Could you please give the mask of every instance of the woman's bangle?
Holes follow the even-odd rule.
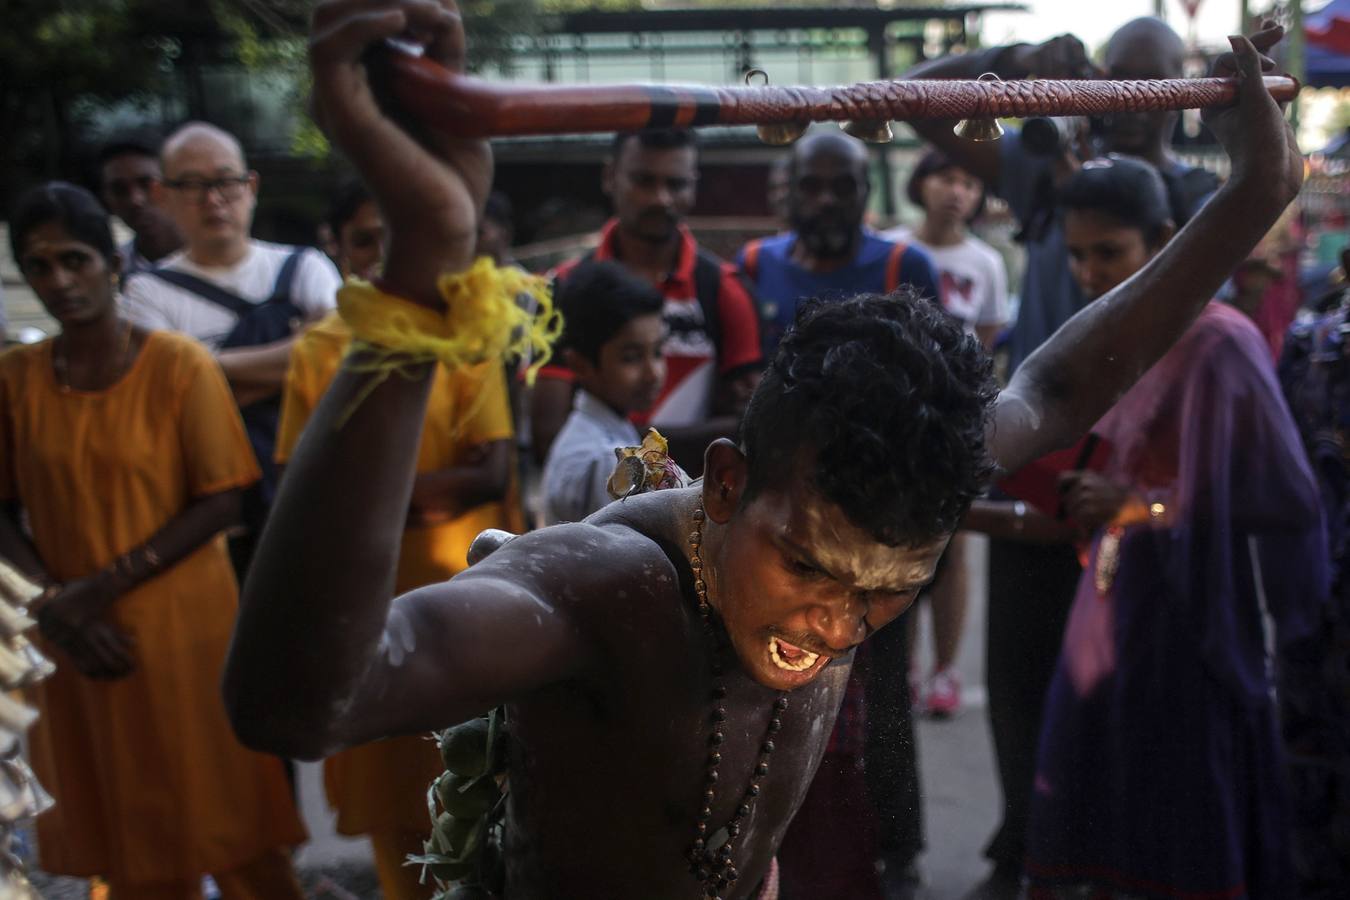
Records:
[[[1013,512],[1014,516],[1013,527],[1014,532],[1018,534],[1023,533],[1026,524],[1027,504],[1021,500],[1015,500],[1013,503]]]
[[[104,570],[104,575],[112,579],[114,590],[121,592],[128,590],[158,573],[163,568],[163,561],[154,549],[147,543],[137,550],[129,551],[119,556],[110,567]]]

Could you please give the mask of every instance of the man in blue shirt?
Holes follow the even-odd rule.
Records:
[[[909,285],[921,296],[937,300],[940,282],[930,259],[920,250],[889,241],[862,226],[870,190],[867,150],[861,141],[836,131],[818,131],[796,144],[789,162],[787,194],[789,232],[748,243],[738,256],[738,267],[750,282],[760,305],[766,361],[770,358],[781,337],[793,320],[800,301],[806,298],[843,298],[862,293],[889,293],[901,285]]]
[[[908,676],[905,612],[896,628],[877,634],[867,660],[856,663],[827,751],[805,800],[780,849],[784,896],[909,897],[919,884],[915,858],[924,845]],[[863,220],[870,191],[867,148],[860,141],[834,130],[814,132],[795,146],[788,167],[787,202],[790,232],[746,244],[737,260],[760,305],[766,360],[771,360],[800,303],[808,298],[841,299],[864,293],[889,293],[903,287],[928,300],[939,301],[939,277],[929,257],[920,249],[889,241],[863,227]]]

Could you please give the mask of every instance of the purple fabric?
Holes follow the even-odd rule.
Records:
[[[1327,595],[1327,560],[1319,497],[1298,434],[1276,380],[1267,345],[1253,323],[1234,309],[1212,303],[1176,346],[1094,428],[1114,449],[1107,473],[1167,508],[1163,521],[1127,528],[1121,539],[1118,571],[1110,589],[1100,596],[1093,577],[1103,536],[1095,538],[1069,620],[1042,736],[1026,868],[1035,885],[1087,884],[1144,897],[1286,897],[1289,874],[1288,822],[1273,687],[1273,654],[1314,629]]]

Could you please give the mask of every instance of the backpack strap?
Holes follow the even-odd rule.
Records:
[[[705,330],[717,351],[719,358],[721,355],[721,324],[719,303],[722,277],[722,262],[706,253],[701,248],[697,251],[694,269],[694,279],[695,293],[703,313]]]
[[[763,241],[760,237],[747,242],[742,251],[742,258],[741,269],[744,275],[752,282],[758,282],[758,259]]]
[[[903,258],[908,248],[904,242],[896,242],[892,247],[887,259],[885,274],[884,292],[888,294],[896,290],[901,285],[901,273]]]
[[[249,302],[236,294],[213,283],[188,273],[177,270],[159,267],[144,270],[144,274],[149,274],[223,308],[238,317],[244,316],[261,305]],[[276,277],[270,297],[263,303],[288,302],[298,263],[307,248],[295,247],[285,260]]]
[[[158,267],[147,270],[143,274],[155,277],[165,282],[182,289],[229,311],[237,317],[242,317],[256,306],[233,293],[210,282],[190,274],[176,270]]]
[[[266,302],[270,303],[279,302],[289,302],[291,291],[299,261],[303,256],[307,248],[303,247],[293,247],[291,252],[284,261],[275,280],[272,290],[271,295]]]

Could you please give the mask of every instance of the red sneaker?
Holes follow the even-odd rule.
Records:
[[[937,718],[949,718],[957,714],[961,708],[961,683],[959,674],[953,669],[949,668],[935,673],[929,681],[925,706],[925,711],[929,716]]]

